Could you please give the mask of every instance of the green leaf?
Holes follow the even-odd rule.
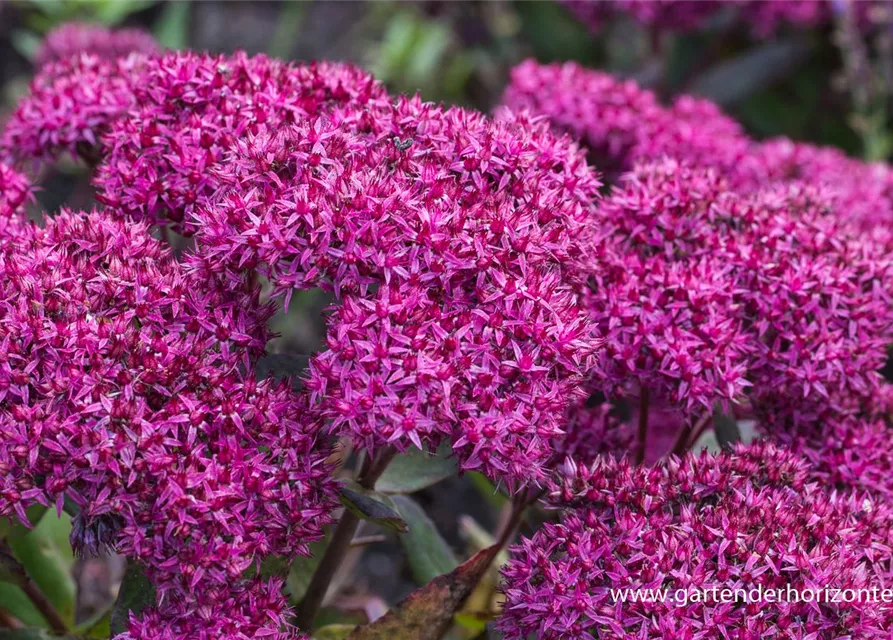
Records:
[[[292,54],[295,42],[299,33],[306,3],[293,1],[281,3],[277,20],[277,25],[268,49],[270,56],[288,60]]]
[[[420,505],[408,496],[398,495],[393,498],[397,510],[409,526],[409,532],[400,536],[400,542],[404,549],[415,580],[420,584],[424,584],[438,576],[454,570],[460,563],[450,547],[440,534],[432,520],[426,514]]]
[[[318,565],[329,543],[328,535],[325,539],[310,544],[311,557],[298,556],[292,561],[286,582],[287,588],[293,603],[298,603],[303,599]]]
[[[288,559],[281,556],[271,555],[264,558],[260,567],[260,576],[266,579],[277,577],[281,578],[286,576],[289,572],[290,568],[290,563]]]
[[[157,40],[163,47],[174,50],[184,49],[188,43],[191,2],[172,1],[167,3],[162,14],[155,25],[154,34]]]
[[[135,614],[141,613],[145,608],[154,604],[155,600],[155,589],[146,576],[141,566],[133,562],[128,562],[128,566],[118,594],[114,608],[111,615],[110,628],[113,636],[126,631],[131,612]]]
[[[500,491],[486,476],[479,472],[473,471],[465,473],[465,476],[479,494],[492,508],[497,510],[503,507],[509,499],[504,492]]]
[[[36,608],[31,601],[19,587],[12,583],[0,582],[0,600],[3,604],[3,608],[12,614],[25,625],[31,627],[45,626],[46,622],[41,614]]]
[[[356,625],[348,624],[330,624],[315,630],[312,636],[313,640],[345,640],[356,627]]]
[[[355,483],[342,485],[339,498],[342,504],[358,518],[372,522],[387,529],[397,532],[407,532],[407,526],[394,509],[393,504],[388,497],[378,493],[364,489]]]
[[[33,61],[39,48],[41,43],[41,39],[38,35],[31,31],[25,30],[16,30],[11,34],[10,39],[11,43],[18,53],[28,60]]]
[[[377,491],[388,494],[408,494],[418,491],[457,474],[458,468],[455,459],[448,457],[450,453],[449,443],[444,443],[434,454],[414,448],[408,453],[395,457],[375,485]]]
[[[109,638],[111,634],[111,616],[113,604],[104,610],[99,611],[90,618],[79,624],[75,629],[75,635],[91,638]]]
[[[76,586],[71,573],[74,560],[68,539],[71,528],[71,521],[67,513],[58,518],[54,510],[47,510],[34,528],[29,530],[18,524],[8,535],[7,541],[16,558],[30,577],[56,609],[64,621],[70,625],[74,622],[76,598]]]
[[[116,26],[125,20],[129,15],[147,9],[156,3],[152,0],[106,0],[99,2],[94,0],[93,9],[94,14],[97,20],[108,26]]]
[[[463,628],[475,632],[480,633],[485,631],[487,623],[493,619],[493,615],[488,613],[481,613],[461,612],[454,615],[454,621]]]
[[[452,624],[454,616],[490,565],[499,550],[497,545],[480,552],[448,574],[441,575],[413,592],[383,617],[372,623],[359,627],[348,636],[348,640],[440,640]]]

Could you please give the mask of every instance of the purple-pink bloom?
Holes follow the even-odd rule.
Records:
[[[25,176],[6,164],[0,162],[0,226],[4,229],[9,225],[24,219],[24,205],[33,197],[32,188],[29,181]]]
[[[254,579],[225,586],[217,586],[180,597],[172,598],[131,618],[126,632],[115,636],[115,640],[246,640],[307,640],[305,636],[288,621],[290,610],[282,593],[283,585],[281,580],[269,580]]]
[[[159,46],[151,34],[142,29],[134,28],[112,29],[90,23],[71,22],[60,25],[49,32],[44,39],[35,57],[35,65],[39,68],[55,62],[64,61],[81,54],[90,54],[99,58],[111,60],[134,53],[153,55],[159,51]]]
[[[737,274],[733,264],[723,258],[723,248],[727,244],[725,184],[714,172],[689,169],[670,160],[642,167],[627,175],[599,205],[591,233],[587,236],[589,284],[584,297],[592,320],[606,340],[605,357],[598,362],[596,378],[609,397],[634,395],[644,388],[683,410],[690,418],[711,410],[716,402],[732,402],[745,390],[747,341],[737,303]]]
[[[632,467],[628,462],[602,458],[587,466],[568,461],[550,499],[566,507],[559,523],[547,523],[532,537],[511,548],[512,557],[503,570],[506,599],[498,626],[509,640],[520,640],[532,635],[543,640],[592,640],[605,637],[648,639],[733,638],[755,640],[761,637],[835,639],[843,637],[887,639],[893,625],[893,607],[884,602],[822,603],[788,601],[722,602],[717,594],[724,589],[884,588],[890,576],[891,514],[889,505],[858,496],[832,496],[807,482],[807,466],[794,455],[763,443],[720,454],[672,458],[653,468]],[[612,590],[664,589],[667,600],[639,601],[612,597]],[[683,601],[678,592],[707,591],[707,598]]]
[[[250,362],[265,346],[270,308],[258,302],[258,290],[225,293],[189,276],[143,225],[122,221],[103,213],[62,213],[31,233],[25,242],[6,244],[0,258],[0,288],[0,514],[27,521],[25,510],[34,503],[59,508],[68,497],[81,507],[73,532],[73,546],[86,554],[107,545],[144,564],[161,591],[189,592],[201,585],[226,584],[270,555],[309,554],[308,543],[319,538],[335,503],[327,458],[330,452],[318,418],[285,383],[257,382]]]
[[[220,166],[221,198],[196,214],[201,260],[228,279],[238,282],[245,270],[258,270],[286,302],[294,290],[320,287],[334,292],[338,302],[329,319],[327,349],[312,360],[306,385],[329,423],[364,447],[428,445],[449,436],[465,469],[480,469],[510,482],[540,478],[551,451],[548,442],[560,432],[565,407],[581,395],[580,386],[593,363],[598,342],[577,300],[582,253],[579,237],[592,212],[600,184],[576,145],[548,133],[546,123],[507,113],[495,122],[478,113],[403,98],[361,118],[335,123],[321,118],[288,129],[244,137]]]
[[[860,493],[868,493],[880,500],[890,501],[893,496],[893,431],[883,420],[857,417],[829,418],[818,423],[801,425],[787,430],[771,429],[767,435],[809,460],[811,477],[831,490]]]
[[[367,105],[388,102],[383,88],[371,76],[350,65],[323,62],[300,67],[262,56],[249,57],[241,52],[227,57],[174,52],[149,60],[144,78],[136,88],[135,107],[113,125],[104,142],[110,152],[98,169],[95,181],[101,202],[136,219],[171,226],[190,236],[195,230],[193,218],[197,206],[221,187],[216,177],[220,164],[233,145],[265,128],[273,130],[323,114],[337,122],[350,110],[360,118]]]
[[[545,115],[557,130],[570,133],[586,145],[596,166],[612,173],[631,169],[636,163],[658,161],[666,156],[693,166],[731,170],[746,153],[751,143],[738,124],[726,116],[712,103],[687,96],[680,96],[670,108],[661,106],[653,92],[640,88],[633,80],[621,80],[603,72],[586,69],[574,63],[543,65],[528,59],[513,69],[501,103],[515,110],[526,109],[537,115]]]
[[[19,104],[7,122],[0,139],[0,156],[17,161],[50,161],[65,151],[94,164],[104,152],[100,143],[101,136],[111,123],[130,109],[134,103],[134,84],[140,84],[145,58],[137,54],[124,58],[110,60],[89,54],[81,54],[43,67],[31,83],[30,92]]]

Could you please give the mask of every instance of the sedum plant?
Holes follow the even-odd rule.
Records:
[[[49,36],[35,80],[0,135],[0,579],[19,588],[25,605],[0,601],[0,637],[22,631],[33,607],[54,635],[91,634],[125,640],[280,638],[442,638],[455,626],[469,637],[576,639],[613,638],[890,638],[893,608],[889,601],[842,603],[618,600],[613,589],[736,589],[743,586],[882,590],[893,581],[891,390],[880,374],[893,338],[891,169],[790,140],[754,141],[714,104],[682,95],[668,107],[634,84],[573,65],[520,64],[493,116],[390,94],[374,77],[350,65],[155,50],[147,36],[71,25]],[[81,557],[117,551],[129,569],[106,632],[74,627],[36,580],[18,542],[48,513],[70,516],[70,546]],[[379,618],[319,627],[319,612],[365,521],[398,534],[422,586]],[[413,493],[458,472],[503,492],[502,527],[492,535],[471,526],[479,552],[460,564],[419,505],[400,493]],[[292,381],[263,373],[272,316],[303,290],[327,292],[326,342]],[[33,172],[66,154],[87,165],[99,206],[28,220]],[[722,452],[696,452],[709,429],[727,446]],[[739,443],[742,422],[755,423],[759,441]]]

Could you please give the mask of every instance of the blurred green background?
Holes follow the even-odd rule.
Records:
[[[754,39],[735,16],[733,6],[700,31],[681,34],[666,32],[653,33],[620,16],[593,34],[561,4],[548,0],[512,2],[383,2],[265,2],[177,2],[100,0],[96,1],[0,0],[0,119],[24,90],[31,72],[30,60],[44,32],[65,21],[82,20],[149,28],[166,47],[226,52],[238,49],[298,60],[325,59],[353,61],[373,71],[395,91],[420,92],[426,99],[466,105],[487,110],[498,102],[511,66],[529,55],[543,61],[571,60],[633,78],[666,97],[687,91],[716,100],[757,138],[780,135],[842,147],[850,153],[878,158],[888,156],[886,94],[857,109],[853,105],[854,89],[841,72],[843,55],[835,43],[835,25],[813,30],[783,30],[770,39]]]

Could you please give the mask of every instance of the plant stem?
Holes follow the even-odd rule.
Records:
[[[694,444],[703,432],[706,425],[712,416],[712,412],[708,411],[697,421],[694,427],[687,421],[677,436],[675,443],[670,453],[674,455],[680,456],[687,452]]]
[[[69,630],[67,625],[54,606],[31,579],[27,578],[20,586],[22,590],[31,601],[46,620],[52,630],[57,634],[62,635],[66,635]]]
[[[334,577],[353,541],[360,521],[353,513],[345,509],[333,533],[328,546],[314,573],[305,595],[297,611],[297,626],[305,630],[311,630],[313,623],[327,593]],[[396,453],[395,449],[389,447],[379,451],[374,458],[366,458],[356,479],[358,484],[366,489],[374,489],[375,482],[385,470]]]
[[[69,630],[67,625],[55,607],[46,597],[40,589],[28,575],[24,568],[13,555],[10,547],[4,542],[0,542],[0,562],[11,575],[15,578],[15,582],[45,619],[54,633],[61,635],[67,634]]]
[[[640,392],[640,401],[638,430],[637,447],[635,455],[635,460],[636,464],[640,465],[644,462],[646,453],[647,443],[649,404],[649,392],[647,388],[642,388]]]

